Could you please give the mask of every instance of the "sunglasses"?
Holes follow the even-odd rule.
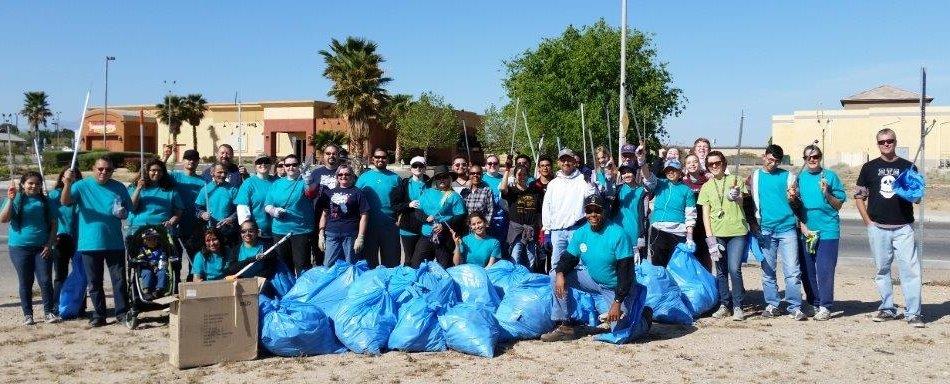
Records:
[[[468,174],[471,176],[476,176],[481,177],[482,175],[482,173],[480,172],[469,172]]]
[[[811,160],[819,160],[823,157],[820,155],[806,155],[808,156],[803,156],[804,160],[808,161]]]
[[[374,154],[373,159],[383,159],[383,160],[387,158],[386,156],[375,156]]]
[[[335,176],[337,177],[349,177],[354,175],[351,173],[340,173]]]
[[[877,144],[882,146],[885,145],[891,145],[895,143],[897,141],[894,139],[887,139],[883,140],[879,140],[878,139]]]
[[[603,211],[602,208],[598,207],[586,207],[585,210],[585,214],[602,214]]]
[[[497,165],[500,163],[496,162],[487,162],[484,164],[489,165]]]
[[[412,168],[421,169],[423,169],[427,166],[425,164],[417,163],[411,165]]]
[[[707,162],[707,167],[721,167],[723,163],[722,161],[717,161],[713,162]]]
[[[285,163],[284,166],[287,167],[298,167],[299,165],[299,163]]]
[[[463,167],[467,165],[466,163],[455,163],[454,162],[453,167]]]
[[[106,167],[97,167],[96,170],[100,172],[111,172],[115,169],[107,167]]]

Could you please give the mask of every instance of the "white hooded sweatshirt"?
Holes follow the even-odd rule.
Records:
[[[581,172],[576,169],[571,175],[565,175],[559,171],[556,177],[548,184],[542,204],[542,225],[545,230],[559,230],[569,228],[585,217],[583,200],[594,192],[590,184],[586,182]]]

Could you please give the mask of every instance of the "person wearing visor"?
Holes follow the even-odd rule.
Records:
[[[400,180],[397,192],[398,197],[394,198],[393,210],[398,216],[399,233],[403,251],[400,265],[406,264],[414,253],[419,239],[422,223],[417,214],[420,208],[420,198],[427,187],[430,179],[426,172],[426,159],[421,156],[415,156],[410,161],[410,176]]]
[[[259,236],[263,243],[270,243],[272,236],[272,218],[264,210],[266,197],[273,184],[275,178],[270,175],[272,159],[265,155],[254,159],[255,173],[243,182],[237,193],[235,200],[237,215],[239,225],[252,219],[260,231]]]

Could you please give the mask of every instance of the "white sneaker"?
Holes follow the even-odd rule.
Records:
[[[30,326],[36,324],[32,315],[25,315],[24,318],[23,322],[21,324],[25,326]]]
[[[819,321],[825,321],[830,319],[832,315],[829,309],[825,307],[819,307],[819,308],[814,317],[814,320]]]
[[[802,310],[798,309],[788,315],[792,318],[797,321],[802,321],[807,320],[807,316]]]
[[[733,309],[732,320],[735,321],[744,321],[745,319],[745,315],[741,307],[734,307]]]
[[[726,305],[720,305],[719,309],[714,313],[712,315],[713,318],[720,319],[724,318],[730,315],[730,312]]]
[[[47,313],[44,318],[45,322],[45,323],[50,324],[58,323],[62,321],[60,317],[55,314],[51,313]]]

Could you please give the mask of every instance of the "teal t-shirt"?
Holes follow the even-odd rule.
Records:
[[[617,287],[618,277],[615,265],[616,261],[634,256],[633,247],[627,235],[620,226],[614,223],[606,223],[599,233],[592,230],[588,222],[574,232],[568,245],[567,251],[573,255],[578,256],[593,280],[602,286],[612,289]]]
[[[789,172],[783,169],[777,168],[771,172],[766,172],[761,169],[756,171],[758,175],[758,181],[756,189],[759,200],[759,212],[761,220],[761,229],[777,233],[786,232],[795,229],[796,218],[787,199]]]
[[[157,187],[145,187],[140,191],[138,204],[137,208],[130,211],[127,221],[129,228],[129,234],[135,233],[140,227],[151,225],[158,225],[172,217],[175,210],[183,210],[184,206],[177,192],[174,188],[167,190]],[[134,192],[135,186],[129,186],[128,191],[130,197]]]
[[[461,239],[461,247],[460,252],[464,258],[466,264],[473,264],[485,267],[491,257],[497,260],[501,258],[501,248],[498,240],[490,237],[480,238],[472,232]]]
[[[408,181],[407,190],[407,202],[417,200],[420,198],[423,192],[426,188],[426,185],[424,181],[420,180],[410,177]],[[399,231],[401,236],[414,236],[419,234],[404,230],[401,227]]]
[[[832,171],[825,169],[814,173],[808,171],[802,172],[798,177],[799,192],[805,211],[806,226],[809,230],[819,232],[819,239],[840,239],[840,222],[838,210],[834,209],[827,201],[821,191],[820,182],[822,173],[828,185],[829,192],[836,198],[843,202],[846,200],[846,193],[843,184],[838,176]]]
[[[653,211],[650,217],[650,223],[668,222],[681,223],[686,223],[685,208],[696,206],[696,198],[691,189],[682,182],[673,183],[666,179],[658,179],[657,184],[653,193],[655,197],[653,199]]]
[[[282,236],[289,233],[298,234],[307,234],[313,232],[315,223],[313,203],[311,199],[307,198],[304,194],[306,182],[300,178],[293,180],[282,178],[274,182],[265,199],[265,205],[269,205],[286,210],[281,218],[273,218],[271,230],[275,236]]]
[[[224,183],[217,185],[212,182],[208,182],[199,192],[198,196],[195,203],[199,209],[207,210],[211,215],[214,220],[219,221],[224,220],[236,212],[236,206],[234,202],[237,195],[237,188],[228,183]]]
[[[273,179],[269,178],[263,179],[255,175],[244,180],[239,189],[235,201],[235,205],[248,205],[253,219],[262,233],[268,236],[271,234],[272,218],[264,211],[266,197],[270,189],[273,185]]]
[[[8,235],[8,245],[23,247],[42,247],[48,244],[50,231],[50,224],[56,220],[56,206],[50,202],[44,210],[42,199],[37,196],[28,196],[18,192],[12,201],[11,213]],[[5,198],[2,204],[7,204],[11,202]]]
[[[631,187],[625,183],[619,187],[618,194],[618,212],[614,222],[621,225],[625,233],[629,236],[630,240],[635,242],[640,237],[642,198],[645,192],[643,186]]]
[[[76,221],[76,209],[75,205],[65,206],[60,203],[60,199],[62,191],[61,189],[54,189],[49,194],[49,202],[56,208],[57,224],[57,234],[67,234],[71,236],[75,239],[77,234]]]
[[[429,188],[424,191],[420,197],[420,208],[425,215],[434,217],[436,223],[441,222],[445,222],[457,217],[465,214],[465,207],[464,202],[460,195],[452,191],[445,192],[434,188]],[[421,228],[421,234],[425,236],[431,236],[432,232],[432,223],[424,222]]]
[[[194,257],[191,269],[191,274],[200,277],[205,280],[217,280],[222,279],[225,275],[227,264],[222,252],[218,252],[211,255],[211,257],[206,256],[202,251],[198,251]]]
[[[392,209],[391,200],[392,195],[399,185],[399,176],[390,170],[385,170],[369,169],[359,176],[355,186],[361,190],[370,207],[369,214],[370,225],[377,224],[382,224],[393,225],[395,222],[395,215]]]
[[[199,175],[191,176],[181,171],[178,170],[170,172],[176,183],[176,189],[184,206],[181,219],[179,222],[179,227],[183,233],[192,233],[193,229],[197,222],[195,206],[199,193],[206,183]]]
[[[90,176],[76,182],[70,187],[70,195],[77,209],[78,227],[77,251],[124,250],[124,243],[122,233],[122,222],[112,214],[114,203],[119,200],[127,212],[131,212],[131,201],[126,187],[121,183],[113,179],[108,180],[102,185],[98,184],[95,178]]]
[[[500,189],[500,184],[503,180],[502,181],[503,174],[501,173],[491,174],[487,172],[483,172],[482,180],[489,188],[492,192],[494,196],[494,200],[497,202],[501,200]]]

